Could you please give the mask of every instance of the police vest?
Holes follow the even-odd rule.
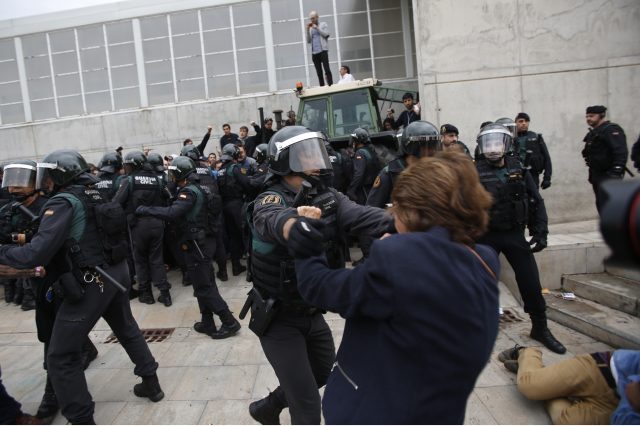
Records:
[[[207,165],[201,163],[196,166],[196,173],[199,177],[199,183],[208,187],[212,192],[218,193],[218,185],[216,181],[211,172],[211,168]]]
[[[531,153],[528,164],[533,172],[537,174],[541,173],[544,169],[544,165],[545,159],[541,148],[541,144],[539,138],[539,134],[529,131],[527,133],[517,138],[516,141],[518,149],[518,153],[521,160],[524,163],[526,156],[526,152],[528,149]]]
[[[406,167],[404,160],[402,158],[398,158],[387,165],[382,170],[389,176],[391,184],[391,190],[393,190],[398,176]]]
[[[166,199],[163,193],[163,188],[162,183],[158,177],[152,172],[142,171],[134,173],[128,177],[130,188],[130,198],[131,202],[127,204],[127,213],[133,214],[138,206],[166,206]]]
[[[501,231],[510,230],[518,227],[522,227],[527,223],[528,213],[528,207],[526,187],[524,179],[524,171],[518,159],[510,156],[505,156],[505,166],[507,173],[507,182],[502,182],[498,175],[498,168],[493,167],[487,160],[481,160],[476,164],[480,179],[485,188],[493,196],[493,204],[491,209],[489,226],[490,230]]]
[[[363,155],[366,161],[366,166],[363,181],[363,186],[369,188],[370,188],[375,180],[380,169],[378,157],[372,147],[370,145],[359,149],[356,151],[356,155],[360,154]]]
[[[107,173],[103,172],[99,177],[100,181],[93,186],[96,188],[106,200],[110,200],[113,196],[115,192],[115,188],[116,182],[120,176],[112,173]]]
[[[223,199],[223,200],[232,199],[239,199],[243,198],[243,191],[234,174],[234,169],[239,166],[234,163],[229,163],[223,168],[219,170],[218,180],[220,193]]]

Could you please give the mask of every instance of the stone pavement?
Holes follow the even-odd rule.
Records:
[[[248,316],[242,323],[243,327],[236,337],[218,341],[193,331],[192,326],[199,316],[196,300],[192,296],[192,287],[181,287],[179,273],[171,271],[168,278],[175,284],[172,290],[174,304],[169,309],[160,304],[144,305],[132,300],[133,312],[141,328],[174,328],[173,334],[163,342],[149,344],[160,366],[158,373],[166,397],[157,404],[136,397],[131,390],[139,380],[133,373],[133,366],[120,344],[104,343],[112,332],[102,319],[90,334],[100,353],[86,372],[89,388],[96,403],[95,420],[100,424],[255,424],[247,410],[249,402],[264,396],[277,385],[277,380],[263,353],[257,337],[247,328]],[[501,284],[501,306],[514,312],[525,321],[502,324],[491,361],[479,378],[468,403],[465,424],[548,424],[550,420],[540,402],[529,401],[520,395],[515,385],[515,376],[503,368],[496,356],[500,351],[517,343],[528,346],[541,346],[527,337],[530,323],[505,286]],[[33,311],[25,312],[0,300],[0,360],[3,381],[9,392],[22,403],[25,412],[35,413],[43,392],[45,376],[42,368],[43,346],[37,339]],[[611,349],[606,345],[551,322],[552,332],[567,346],[569,353],[560,356],[543,349],[545,362],[553,362],[576,354]],[[220,285],[221,293],[236,314],[240,311],[250,285],[242,275]],[[336,314],[326,314],[338,347],[345,322]],[[282,423],[291,423],[286,409],[281,418]],[[53,423],[63,424],[67,421],[59,414]]]

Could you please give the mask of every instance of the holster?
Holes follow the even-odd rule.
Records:
[[[83,281],[77,277],[83,275],[78,269],[77,273],[72,272],[68,272],[61,275],[58,281],[59,286],[62,291],[62,295],[64,299],[73,304],[80,302],[83,299],[85,291],[82,283]]]
[[[258,290],[254,286],[248,293],[247,299],[240,313],[239,318],[244,319],[250,307],[251,310],[251,318],[249,322],[249,329],[255,333],[259,337],[263,336],[279,309],[277,301],[272,298],[264,299]]]

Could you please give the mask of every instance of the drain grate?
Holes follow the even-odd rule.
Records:
[[[523,320],[519,315],[512,311],[507,309],[503,309],[503,315],[500,316],[499,323],[502,324],[507,324],[512,323],[523,322]]]
[[[159,329],[141,329],[144,338],[147,343],[154,343],[161,342],[165,340],[173,334],[175,328],[161,328]],[[118,343],[117,337],[112,332],[103,343]]]

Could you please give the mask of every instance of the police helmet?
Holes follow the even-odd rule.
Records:
[[[223,147],[220,159],[224,162],[226,161],[230,161],[238,159],[240,153],[240,149],[236,145],[232,143],[228,143]]]
[[[153,152],[155,153],[150,153],[147,157],[147,162],[150,167],[151,170],[158,172],[163,172],[164,170],[164,162],[162,157],[160,154]]]
[[[2,182],[2,188],[16,187],[25,188],[35,188],[37,167],[37,163],[30,160],[23,161],[17,161],[4,166],[4,174]]]
[[[168,168],[170,178],[174,181],[178,181],[187,178],[190,174],[195,173],[196,169],[195,163],[191,158],[184,156],[175,157],[171,164]]]
[[[180,154],[181,156],[185,156],[190,158],[195,162],[199,160],[201,155],[200,152],[196,146],[192,144],[188,145],[185,145],[181,150]]]
[[[499,162],[510,149],[513,140],[511,132],[504,126],[496,123],[484,126],[478,135],[477,140],[479,154],[484,155],[484,158],[491,162]]]
[[[371,143],[368,131],[366,129],[358,127],[360,128],[356,128],[350,136],[350,144],[353,148],[358,144],[366,145]]]
[[[495,121],[496,124],[499,124],[503,126],[509,130],[514,139],[517,135],[517,127],[515,121],[512,119],[507,117],[503,117]]]
[[[437,128],[432,123],[422,120],[411,122],[403,131],[400,140],[399,154],[404,155],[411,155],[416,157],[420,157],[432,155],[437,151],[441,151],[442,147],[441,136]]]
[[[111,173],[115,173],[117,170],[121,169],[123,165],[123,161],[121,155],[117,152],[110,152],[105,154],[104,154],[99,164],[99,170],[103,172]]]
[[[37,163],[36,184],[36,190],[47,189],[47,178],[50,178],[56,188],[63,187],[69,184],[77,177],[90,170],[89,166],[83,156],[76,151],[67,149],[63,149],[54,151],[43,158],[42,163]]]
[[[324,144],[325,138],[322,133],[314,131],[302,126],[287,126],[276,132],[271,138],[268,145],[269,171],[274,174],[282,176],[314,170],[326,171],[331,170],[331,164]]]
[[[268,145],[265,143],[263,143],[258,145],[255,149],[255,154],[254,152],[255,160],[259,163],[263,163],[266,159],[267,161],[268,151]]]
[[[147,161],[147,157],[143,152],[138,150],[134,150],[127,153],[124,158],[123,164],[129,166],[133,169],[137,170],[142,169]]]

